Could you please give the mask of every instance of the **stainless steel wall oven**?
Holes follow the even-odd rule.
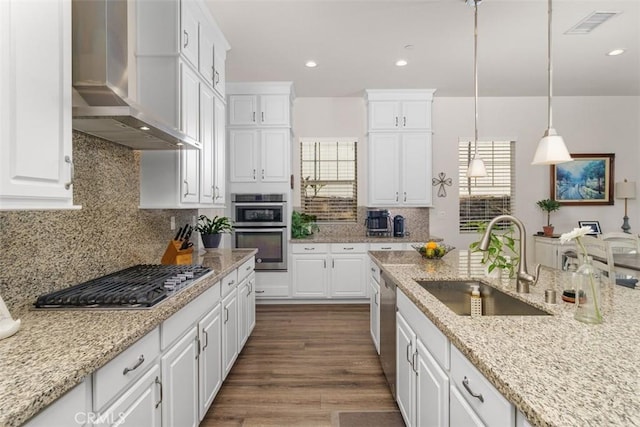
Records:
[[[256,270],[263,270],[287,271],[287,245],[288,239],[287,222],[288,216],[286,194],[231,194],[232,206],[232,215],[235,227],[232,240],[234,248],[257,248],[256,261]]]

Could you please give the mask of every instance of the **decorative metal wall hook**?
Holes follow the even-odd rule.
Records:
[[[446,174],[443,172],[438,173],[438,178],[432,178],[432,186],[439,186],[437,193],[438,197],[446,197],[447,195],[445,186],[452,186],[452,178],[446,178]]]

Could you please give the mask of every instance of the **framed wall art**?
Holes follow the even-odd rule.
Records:
[[[600,226],[599,221],[578,221],[578,223],[579,227],[583,227],[586,226],[590,227],[593,231],[588,235],[595,236],[601,234],[601,230]]]
[[[550,198],[557,201],[562,205],[614,205],[613,191],[614,167],[615,153],[605,154],[570,154],[574,161],[555,165],[551,165],[551,179]]]

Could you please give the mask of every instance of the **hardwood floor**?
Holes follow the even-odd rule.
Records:
[[[333,412],[341,411],[393,410],[397,408],[388,387],[369,333],[369,306],[364,305],[258,305],[256,327],[203,421],[201,427],[274,425],[283,426],[331,426]]]

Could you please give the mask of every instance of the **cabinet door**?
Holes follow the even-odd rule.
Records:
[[[226,143],[225,122],[226,108],[224,103],[217,98],[214,98],[215,116],[214,122],[215,130],[214,153],[214,203],[222,205],[226,204]]]
[[[417,348],[416,369],[417,369],[416,394],[416,416],[415,425],[420,426],[446,427],[449,426],[449,378],[445,371],[440,367],[421,341],[417,340],[416,344]]]
[[[214,88],[224,99],[226,92],[225,88],[226,86],[226,73],[225,69],[226,55],[222,50],[218,48],[215,52],[214,59]]]
[[[238,308],[238,338],[239,352],[242,349],[248,337],[248,323],[249,285],[248,280],[245,280],[239,284],[237,288]]]
[[[431,115],[430,102],[426,101],[404,101],[402,104],[402,129],[431,129],[430,117]]]
[[[223,380],[227,376],[238,356],[238,302],[236,292],[232,292],[223,299],[222,308],[223,323],[222,330],[222,352]]]
[[[316,256],[296,255],[292,257],[293,259],[292,279],[293,287],[293,297],[302,298],[325,298],[327,295],[327,260],[326,256]]]
[[[22,427],[41,427],[64,426],[71,426],[82,427],[91,425],[89,417],[92,408],[91,381],[90,376],[89,379],[85,379],[79,384],[63,395],[26,422]]]
[[[188,61],[197,68],[198,66],[198,57],[199,53],[198,48],[199,26],[199,21],[198,17],[200,13],[197,7],[197,3],[190,1],[181,1],[181,52]]]
[[[398,205],[400,200],[399,187],[399,182],[400,136],[397,134],[369,134],[369,206],[383,206]],[[422,182],[423,187],[428,183]]]
[[[229,98],[228,108],[229,106],[229,125],[254,125],[257,123],[256,118],[257,97],[252,95],[231,95]]]
[[[222,327],[221,307],[219,303],[212,311],[199,322],[199,330],[201,347],[202,349],[199,358],[199,419],[202,420],[214,399],[222,383],[221,343]]]
[[[200,199],[199,194],[199,183],[200,151],[196,149],[185,149],[180,151],[180,164],[181,190],[180,199],[182,203],[198,203]]]
[[[2,209],[15,209],[72,208],[73,187],[69,184],[73,179],[71,113],[71,4],[67,1],[27,1],[0,1],[0,50],[4,53],[0,66],[0,181],[0,204]]]
[[[373,342],[375,347],[378,354],[380,353],[379,340],[380,320],[380,305],[379,284],[372,278],[370,278],[370,331]]]
[[[414,426],[415,396],[416,373],[413,368],[413,359],[415,338],[415,334],[403,317],[398,312],[396,315],[397,320],[396,357],[396,388],[397,394],[396,398],[398,406],[406,424],[409,426]]]
[[[419,134],[406,134],[402,136],[402,160],[400,170],[402,185],[401,204],[409,206],[432,206],[432,186],[430,185],[432,174],[432,165],[431,134]]]
[[[96,416],[97,421],[93,426],[112,426],[159,427],[163,425],[161,411],[164,409],[166,402],[161,400],[163,384],[160,379],[160,367],[156,364],[133,385],[113,404],[103,412]]]
[[[399,103],[395,101],[373,101],[369,103],[369,130],[383,130],[398,129],[400,126],[399,108]]]
[[[290,178],[289,169],[290,159],[289,155],[290,129],[269,129],[261,131],[261,162],[260,177],[263,182],[288,182]]]
[[[181,62],[180,67],[181,95],[181,130],[194,140],[199,141],[199,95],[200,91],[199,86],[199,79],[195,72],[186,64]]]
[[[364,298],[367,296],[366,289],[366,274],[367,256],[363,254],[354,254],[352,255],[332,255],[331,265],[330,296],[334,298]]]
[[[289,126],[290,122],[289,95],[262,95],[260,98],[260,125],[272,125]]]
[[[166,427],[175,426],[195,426],[199,425],[198,408],[198,357],[199,349],[198,332],[194,326],[190,331],[171,348],[165,354],[161,359],[162,373],[162,379],[164,390],[164,400],[162,406],[162,425]]]
[[[450,425],[453,426],[484,427],[485,425],[474,411],[468,404],[458,390],[455,385],[451,384],[450,387]]]
[[[199,200],[201,204],[213,204],[216,193],[215,184],[215,176],[216,172],[214,167],[216,154],[215,151],[215,124],[216,126],[214,108],[215,98],[213,91],[204,85],[200,86],[200,133],[202,145],[200,152],[200,194]]]
[[[230,140],[229,144],[230,150],[230,181],[235,182],[257,182],[258,139],[258,131],[252,130],[230,130]]]
[[[250,336],[252,332],[255,327],[256,321],[256,291],[255,293],[256,282],[255,273],[252,272],[248,279],[249,283],[249,293],[248,316],[248,336]]]
[[[200,24],[199,39],[199,57],[198,70],[208,85],[214,88],[215,84],[214,55],[214,46],[213,23],[205,20]]]

